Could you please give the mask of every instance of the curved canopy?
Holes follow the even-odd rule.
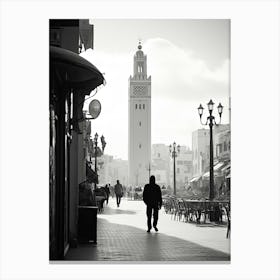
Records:
[[[92,168],[88,166],[88,163],[86,166],[86,173],[87,181],[90,183],[98,183],[98,176],[96,172],[91,169]]]
[[[100,85],[104,83],[104,78],[100,71],[92,64],[88,61],[82,57],[75,53],[65,49],[52,46],[50,46],[50,66],[51,74],[54,74],[55,81],[58,83],[73,89],[74,90],[91,91]]]

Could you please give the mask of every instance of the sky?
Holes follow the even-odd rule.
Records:
[[[141,40],[143,53],[147,56],[147,73],[151,76],[152,128],[152,144],[161,143],[168,145],[174,142],[191,147],[192,132],[203,127],[200,123],[197,108],[201,104],[206,109],[210,98],[215,104],[215,115],[218,119],[216,106],[221,102],[224,107],[224,112],[222,116],[222,123],[229,123],[230,65],[230,21],[225,19],[194,20],[186,19],[92,19],[90,23],[94,25],[94,48],[80,54],[91,62],[103,73],[106,80],[106,85],[100,87],[93,98],[89,98],[85,103],[84,109],[87,109],[91,100],[96,98],[102,103],[102,109],[98,118],[92,121],[92,136],[97,132],[100,136],[103,134],[107,143],[105,153],[127,160],[128,152],[128,77],[133,74],[133,57],[137,49],[139,40]],[[204,121],[208,111],[204,110]]]

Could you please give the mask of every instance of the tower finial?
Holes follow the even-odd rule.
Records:
[[[142,49],[141,40],[140,38],[139,40],[138,49],[141,50]]]

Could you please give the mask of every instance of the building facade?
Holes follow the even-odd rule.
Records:
[[[214,178],[214,197],[220,197],[220,195],[228,195],[230,186],[230,124],[222,124],[213,127],[213,154],[214,160],[213,164]],[[192,188],[202,196],[207,197],[209,196],[210,173],[209,172],[210,158],[209,153],[210,149],[209,144],[210,140],[209,129],[200,129],[193,132],[193,177],[190,184]]]
[[[129,76],[128,105],[129,117],[128,144],[129,142],[128,149],[129,164],[128,168],[129,178],[129,185],[134,186],[143,186],[147,183],[147,179],[149,172],[149,167],[151,163],[151,77],[147,75],[147,57],[143,53],[141,44],[139,43],[137,52],[134,56],[134,68],[133,76]]]
[[[153,144],[152,147],[152,160],[151,171],[151,175],[154,175],[156,178],[156,182],[161,186],[166,186],[170,185],[170,157],[169,148],[167,145],[163,144]]]
[[[230,129],[230,125],[228,124],[224,124],[218,126],[214,128],[213,133],[214,154],[214,158],[218,160],[230,160],[230,152],[231,148],[230,147],[231,143],[231,139],[230,134],[231,136]]]
[[[215,190],[217,195],[219,196],[223,195],[229,199],[230,195],[231,168],[231,135],[230,124],[219,125],[219,126],[215,128],[214,133],[213,139],[214,149],[214,158],[221,166],[216,175],[217,176],[216,181],[216,188]],[[214,169],[215,171],[215,166]]]
[[[85,96],[89,95],[94,89],[103,84],[104,78],[101,72],[91,63],[79,55],[82,49],[93,48],[93,26],[89,24],[89,20],[62,20],[57,19],[49,21],[49,45],[50,61],[49,90],[49,114],[50,118],[49,125],[50,132],[49,151],[49,256],[50,260],[62,260],[67,252],[69,247],[76,244],[77,240],[77,231],[79,190],[78,187],[86,178],[86,170],[87,146],[85,142],[88,135],[86,131],[89,126],[83,119],[83,107]]]
[[[198,129],[192,133],[192,141],[193,163],[193,177],[197,177],[201,176],[204,172],[206,172],[209,167],[210,156],[209,155],[210,147],[209,149],[210,143],[210,133],[209,129]]]
[[[189,148],[185,146],[181,146],[180,149],[180,153],[177,153],[177,157],[175,158],[176,168],[175,173],[176,171],[176,187],[179,189],[187,188],[187,187],[189,183],[192,178],[192,156],[193,158],[192,152]],[[173,182],[174,171],[173,170],[173,164],[170,165],[172,169],[170,173],[172,182]]]
[[[123,186],[128,186],[128,162],[129,161],[116,158],[110,155],[106,155],[104,154],[99,160],[99,174],[100,178],[99,183],[101,185],[109,184],[111,185],[115,185],[118,179]]]

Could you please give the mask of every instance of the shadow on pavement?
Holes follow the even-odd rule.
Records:
[[[219,227],[226,228],[227,226],[227,224],[223,223],[224,224],[211,223],[207,223],[203,224],[202,222],[201,224],[193,223],[198,227]]]
[[[114,209],[109,206],[105,206],[107,207],[104,207],[104,209],[102,213],[98,213],[98,215],[106,214],[107,215],[123,214],[127,214],[132,215],[136,214],[136,211],[126,210],[124,210],[120,208]]]
[[[97,244],[79,244],[77,248],[70,248],[65,258],[66,261],[96,261],[105,263],[140,262],[155,262],[153,261],[164,262],[180,263],[189,262],[230,262],[230,255],[219,251],[202,246],[198,244],[175,237],[172,237],[160,232],[156,233],[154,232],[148,233],[144,230],[131,226],[112,223],[109,222],[104,219],[98,219],[98,223]]]

